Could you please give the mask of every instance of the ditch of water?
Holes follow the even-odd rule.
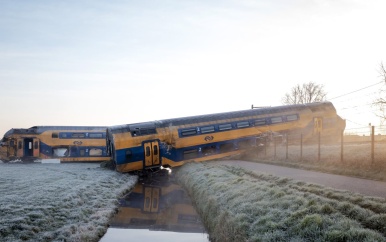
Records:
[[[139,181],[132,191],[119,200],[120,205],[117,213],[110,222],[110,226],[105,235],[101,238],[100,242],[139,241],[145,242],[148,241],[154,241],[161,242],[166,241],[170,242],[177,241],[208,242],[208,236],[198,214],[192,204],[190,198],[182,187],[177,184],[174,179],[172,174],[163,176],[153,177],[150,179]]]

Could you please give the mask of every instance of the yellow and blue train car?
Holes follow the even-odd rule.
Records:
[[[12,129],[7,132],[1,141],[1,146],[0,160],[7,161],[17,160],[26,161],[30,161],[42,159],[58,159],[62,162],[101,162],[111,160],[107,154],[106,145],[106,131],[107,127],[67,126],[35,126],[27,129]]]
[[[256,138],[267,132],[292,133],[303,133],[306,140],[318,133],[325,136],[338,135],[345,129],[345,121],[338,116],[332,103],[328,102],[317,103],[297,105],[290,105],[204,115],[162,120],[158,121],[123,125],[108,127],[107,132],[107,149],[112,158],[117,171],[124,172],[157,169],[162,166],[167,167],[179,166],[188,161],[204,161],[239,154],[253,147],[256,143]]]

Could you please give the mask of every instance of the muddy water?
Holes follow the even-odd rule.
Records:
[[[174,181],[173,176],[154,177],[150,180],[139,181],[135,188],[132,191],[119,201],[120,205],[118,212],[110,222],[110,226],[103,238],[102,236],[101,242],[138,241],[144,242],[148,241],[167,242],[180,241],[208,242],[208,237],[197,213],[192,205],[190,198],[182,188]]]

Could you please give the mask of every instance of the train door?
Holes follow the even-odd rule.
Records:
[[[149,167],[153,166],[160,165],[159,145],[158,141],[152,141],[150,142],[145,142],[144,145],[144,154],[145,160],[144,158],[145,163],[145,167]]]
[[[15,145],[17,145],[16,150],[17,148],[16,155],[16,156],[20,158],[24,158],[39,157],[39,139],[31,138],[25,138],[23,139],[18,139],[16,140],[17,144]]]
[[[25,138],[24,141],[24,157],[33,157],[34,151],[33,143],[33,139],[31,138]]]
[[[146,187],[145,185],[144,190],[144,202],[143,211],[146,212],[150,212],[155,213],[153,212],[158,212],[159,204],[160,192],[160,188],[154,187]]]

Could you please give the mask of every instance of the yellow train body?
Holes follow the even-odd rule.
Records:
[[[106,153],[106,127],[66,126],[35,126],[28,129],[12,129],[7,132],[1,142],[2,146],[0,155],[0,159],[6,161],[18,160],[25,161],[30,161],[46,159],[57,159],[61,162],[99,162],[111,160]]]
[[[68,126],[37,126],[26,129],[12,129],[6,133],[0,143],[0,160],[8,161],[15,160],[58,159],[62,162],[99,162],[113,160],[117,171],[122,172],[140,171],[158,169],[162,166],[171,167],[179,166],[190,161],[203,161],[236,155],[244,152],[255,146],[257,139],[264,135],[277,133],[289,135],[302,134],[304,141],[311,140],[315,137],[324,136],[333,139],[338,139],[345,126],[345,121],[338,116],[332,103],[327,102],[300,105],[291,105],[213,114],[195,116],[132,124],[107,127]]]
[[[345,129],[345,121],[337,115],[335,107],[329,102],[300,105],[292,105],[268,108],[196,116],[141,123],[116,126],[107,128],[107,149],[115,164],[117,171],[126,172],[158,168],[162,166],[179,166],[189,161],[204,161],[239,154],[256,145],[256,138],[267,133],[303,134],[305,140],[310,139],[319,133],[324,136],[335,136]]]

